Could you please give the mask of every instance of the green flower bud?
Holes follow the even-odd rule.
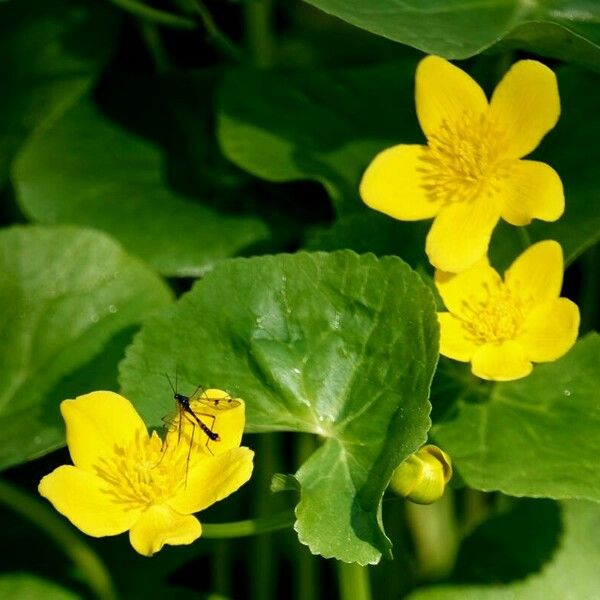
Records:
[[[450,457],[443,451],[435,445],[425,445],[399,465],[392,475],[390,485],[396,493],[418,504],[430,504],[440,499],[443,495],[445,487],[452,476],[452,466]]]

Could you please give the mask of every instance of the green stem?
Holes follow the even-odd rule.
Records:
[[[202,523],[202,537],[213,539],[244,537],[263,534],[291,527],[295,521],[295,515],[293,510],[290,510],[258,518],[225,523],[212,524],[206,523]]]
[[[146,20],[162,25],[174,28],[192,30],[196,28],[196,24],[193,20],[161,10],[153,8],[133,0],[109,0],[114,4],[129,13]]]
[[[338,576],[340,591],[340,600],[372,600],[368,568],[354,563],[337,562],[338,572]]]
[[[0,481],[0,503],[27,519],[45,531],[73,562],[96,597],[102,600],[115,600],[117,596],[109,573],[102,561],[69,525],[51,509],[42,502],[5,481]]]
[[[141,20],[139,23],[140,30],[148,51],[158,74],[161,75],[169,71],[171,67],[169,57],[162,42],[159,31],[156,25],[147,21]]]
[[[407,501],[406,505],[407,521],[413,539],[418,566],[418,575],[421,580],[433,580],[442,579],[450,573],[453,567],[458,547],[458,531],[454,511],[454,497],[451,489],[447,488],[443,498],[437,502],[430,505],[420,505]]]
[[[220,30],[207,7],[202,0],[185,0],[189,10],[200,18],[206,31],[208,38],[221,53],[237,62],[243,61],[243,53],[231,39]]]
[[[267,68],[272,65],[274,56],[274,41],[272,31],[272,22],[273,0],[247,0],[245,4],[245,21],[246,43],[252,64],[260,68]]]

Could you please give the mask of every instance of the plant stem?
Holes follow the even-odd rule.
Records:
[[[448,575],[453,568],[458,546],[458,531],[454,511],[454,497],[451,489],[447,488],[446,492],[441,500],[433,504],[425,506],[406,501],[407,522],[413,538],[418,565],[418,575],[421,580],[433,580],[440,579]]]
[[[95,596],[101,600],[115,600],[117,596],[110,574],[100,559],[84,541],[72,530],[71,526],[52,510],[39,500],[5,481],[0,480],[0,503],[27,519],[45,531],[72,561]]]
[[[274,42],[271,25],[273,8],[273,0],[247,0],[245,4],[245,21],[246,43],[252,64],[260,68],[267,68],[272,66],[274,55]]]
[[[371,593],[368,568],[359,565],[355,563],[347,563],[339,561],[337,564],[338,570],[338,576],[340,591],[340,600],[371,600]]]
[[[171,67],[169,57],[163,44],[157,26],[153,23],[140,19],[139,24],[140,30],[150,56],[157,72],[160,75],[164,74],[169,71]]]
[[[192,30],[196,28],[196,24],[193,20],[148,6],[144,4],[140,3],[135,0],[110,0],[111,2],[127,12],[146,20],[162,25],[174,28]]]
[[[222,54],[238,62],[243,61],[243,53],[233,41],[219,29],[212,15],[202,0],[187,0],[187,3],[193,13],[197,15],[201,20],[205,29],[209,39]]]
[[[212,539],[217,539],[243,537],[263,534],[291,527],[295,521],[295,515],[293,510],[290,510],[258,518],[225,523],[202,523],[202,537]]]

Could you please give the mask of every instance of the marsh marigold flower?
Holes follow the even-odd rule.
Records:
[[[480,378],[501,381],[517,379],[528,375],[532,369],[532,362],[548,362],[556,360],[568,351],[576,341],[579,324],[578,306],[568,299],[559,297],[562,284],[563,270],[563,259],[561,246],[556,241],[548,240],[534,244],[518,257],[506,272],[503,280],[493,268],[484,260],[462,273],[456,275],[436,271],[435,283],[448,311],[438,313],[440,328],[440,354],[459,361],[471,362],[472,372]]]
[[[128,400],[113,392],[99,391],[61,402],[61,411],[66,424],[67,445],[74,465],[60,466],[40,481],[39,491],[61,513],[83,532],[94,537],[112,536],[128,531],[132,547],[141,554],[149,556],[161,549],[164,544],[189,544],[201,535],[201,524],[192,514],[204,509],[234,492],[250,478],[253,467],[253,451],[239,446],[244,423],[242,403],[236,415],[225,423],[217,420],[222,445],[214,444],[209,453],[204,446],[204,435],[196,430],[194,444],[188,458],[189,444],[177,439],[177,432],[171,432],[165,446],[155,431],[149,434],[142,419]]]
[[[421,60],[416,73],[416,107],[419,123],[427,138],[427,145],[398,145],[387,149],[376,156],[365,172],[360,187],[361,196],[367,205],[396,219],[408,221],[435,218],[426,241],[426,251],[432,265],[447,272],[462,272],[485,256],[493,229],[500,218],[516,226],[526,225],[534,218],[550,221],[558,219],[564,211],[564,195],[560,178],[550,166],[540,162],[521,159],[536,148],[545,134],[556,124],[561,111],[556,78],[551,70],[537,61],[525,60],[515,63],[497,86],[489,103],[479,85],[463,71],[442,58],[430,56]]]

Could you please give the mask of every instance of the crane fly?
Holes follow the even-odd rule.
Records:
[[[168,431],[172,431],[176,420],[177,436],[177,446],[181,442],[182,428],[185,422],[189,423],[191,426],[190,440],[186,459],[185,482],[187,486],[187,478],[191,453],[193,446],[196,427],[198,426],[207,437],[206,447],[209,452],[213,454],[208,445],[209,441],[219,442],[220,438],[219,434],[213,430],[215,419],[214,415],[203,413],[197,413],[190,405],[201,388],[200,385],[191,397],[181,394],[177,390],[177,376],[175,386],[174,387],[167,373],[165,374],[173,393],[173,399],[175,400],[177,408],[177,414],[173,416],[162,417],[163,422]],[[163,447],[160,461],[156,466],[161,462],[167,449],[168,432],[163,439]],[[201,416],[213,420],[210,428],[200,417]]]

